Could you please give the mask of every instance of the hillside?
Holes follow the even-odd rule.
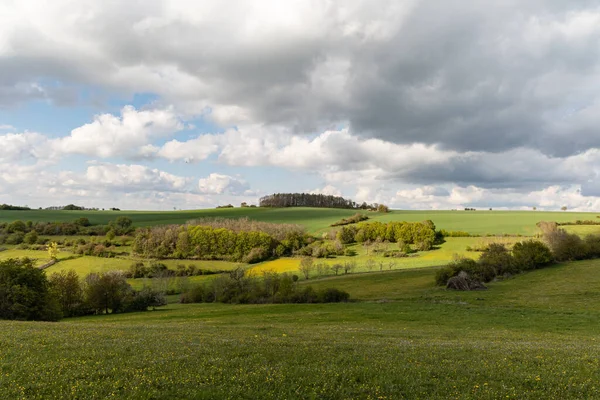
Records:
[[[0,384],[0,398],[62,398],[66,397],[201,398],[423,398],[434,399],[461,398],[578,399],[600,396],[597,321],[600,316],[598,260],[559,265],[521,275],[503,282],[491,283],[489,291],[469,293],[450,292],[432,285],[435,268],[355,275],[314,281],[311,285],[342,287],[362,302],[324,305],[267,305],[249,306],[212,304],[186,305],[172,304],[162,311],[75,319],[53,324],[0,321],[3,331],[11,333],[0,338],[3,378]]]
[[[0,222],[11,222],[15,220],[52,222],[57,221],[70,222],[80,217],[87,217],[92,224],[106,224],[119,216],[129,216],[138,227],[168,224],[182,224],[192,219],[208,217],[237,218],[249,217],[248,218],[266,222],[299,224],[306,227],[309,232],[316,233],[327,230],[332,223],[355,214],[357,210],[311,208],[247,208],[208,209],[183,211],[51,211],[47,210],[13,211],[0,210]],[[542,220],[559,222],[581,220],[596,220],[596,213],[520,211],[395,211],[385,214],[364,211],[371,219],[384,222],[391,221],[402,221],[415,222],[431,219],[439,229],[468,231],[473,234],[514,234],[531,235],[536,232],[535,224]]]

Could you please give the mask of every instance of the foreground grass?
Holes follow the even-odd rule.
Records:
[[[346,398],[575,399],[600,397],[599,329],[596,322],[600,316],[598,261],[585,261],[537,271],[492,284],[487,292],[465,293],[448,292],[432,285],[435,268],[360,274],[308,282],[315,286],[335,286],[349,291],[353,297],[364,301],[356,303],[320,305],[169,305],[166,309],[154,312],[74,319],[56,323],[0,322],[0,398],[222,398],[276,399],[287,398]]]

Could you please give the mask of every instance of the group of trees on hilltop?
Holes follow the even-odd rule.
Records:
[[[306,207],[329,208],[354,209],[373,210],[379,210],[380,204],[368,204],[364,202],[361,204],[345,198],[338,196],[320,194],[302,193],[277,193],[260,198],[259,203],[259,207]],[[383,206],[380,211],[387,211],[387,207]]]

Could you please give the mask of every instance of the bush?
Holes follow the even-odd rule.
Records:
[[[334,288],[327,288],[319,293],[319,302],[325,303],[340,302],[347,302],[350,296],[347,292]]]
[[[532,240],[515,243],[512,250],[513,257],[516,265],[520,270],[533,270],[551,264],[553,261],[553,257],[549,248],[543,242]]]
[[[146,287],[138,292],[132,292],[127,300],[124,309],[125,312],[143,311],[147,311],[151,307],[157,307],[166,305],[167,303],[166,299],[162,293]]]
[[[35,231],[31,231],[24,235],[23,241],[28,244],[36,244],[39,238],[38,239],[38,235]]]
[[[570,234],[560,228],[556,230],[547,232],[544,236],[544,239],[548,244],[553,254],[556,261],[568,261],[585,259],[589,257],[589,249],[585,242],[576,234]]]
[[[437,285],[445,286],[450,278],[457,276],[462,271],[466,272],[470,276],[484,281],[480,265],[475,260],[467,258],[463,258],[455,261],[438,270],[435,279]],[[492,277],[488,281],[494,278]],[[485,278],[487,278],[486,274]]]
[[[513,257],[508,250],[503,244],[495,243],[491,243],[488,247],[481,255],[479,260],[479,264],[482,268],[481,273],[487,277],[488,273],[494,275],[483,282],[488,282],[496,276],[499,276],[507,274],[513,274],[519,271]]]
[[[595,235],[589,234],[584,237],[584,242],[587,248],[588,256],[592,258],[596,258],[600,257],[600,235]]]
[[[259,247],[255,248],[254,248],[245,256],[243,261],[246,263],[251,264],[257,263],[265,260],[268,258],[268,254],[265,248]]]

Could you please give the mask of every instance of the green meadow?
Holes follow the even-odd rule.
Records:
[[[580,220],[596,220],[596,213],[525,211],[394,211],[386,214],[364,211],[337,209],[299,208],[238,208],[179,211],[54,211],[48,210],[10,211],[0,210],[0,222],[11,222],[18,219],[23,221],[70,222],[80,217],[87,217],[92,224],[105,224],[120,216],[130,217],[136,226],[149,226],[165,224],[181,224],[196,218],[241,218],[246,217],[263,222],[300,224],[310,232],[317,233],[327,231],[330,224],[359,212],[367,214],[372,220],[385,222],[390,221],[400,221],[415,222],[431,219],[439,229],[466,231],[473,234],[512,234],[531,235],[536,232],[535,224],[541,220],[561,222]]]
[[[466,250],[495,240],[509,244],[523,237],[450,237],[434,249],[401,258],[387,258],[360,244],[349,245],[357,255],[314,260],[330,264],[354,261],[357,266],[350,274],[319,276],[313,273],[308,280],[301,279],[298,284],[318,289],[335,288],[350,292],[352,302],[336,304],[267,304],[263,305],[179,304],[177,295],[168,296],[169,304],[154,311],[74,318],[55,323],[0,321],[0,399],[130,398],[135,399],[312,399],[567,399],[600,398],[600,260],[565,263],[490,283],[487,291],[455,292],[434,285],[436,269],[458,256],[478,258],[480,253]],[[94,223],[105,223],[123,214],[131,217],[137,226],[176,223],[207,216],[233,218],[246,216],[262,221],[301,224],[313,233],[327,232],[331,223],[355,213],[351,210],[235,208],[231,209],[165,212],[74,212],[62,211],[0,212],[0,221],[18,219],[69,221],[85,215]],[[594,220],[597,215],[565,212],[443,211],[395,211],[388,214],[368,213],[372,220],[433,220],[437,227],[480,235],[537,235],[537,221]],[[138,259],[131,256],[108,258],[77,256],[64,248],[57,263],[46,272],[74,269],[79,275],[127,268]],[[148,285],[163,290],[177,290],[212,279],[217,275],[128,280],[136,290]],[[265,271],[298,273],[300,258],[288,257],[249,266],[251,273],[259,275]],[[230,270],[241,264],[220,261],[160,260],[173,270],[180,264],[211,270]],[[48,260],[47,252],[10,247],[0,252],[0,259],[29,256],[40,265]],[[600,232],[599,226],[566,226],[567,231],[582,235]],[[375,261],[372,270],[366,267],[369,259]],[[395,244],[387,244],[389,250],[399,247]]]
[[[334,286],[349,291],[356,302],[341,304],[301,305],[274,305],[172,304],[160,310],[143,313],[99,316],[67,320],[58,323],[0,322],[4,335],[0,336],[0,398],[118,398],[157,399],[180,398],[209,399],[219,398],[274,399],[291,398],[442,399],[579,399],[600,397],[600,329],[597,324],[600,313],[600,279],[597,260],[558,265],[491,284],[488,291],[467,293],[449,292],[433,285],[434,268],[359,274],[313,281],[312,286]]]

